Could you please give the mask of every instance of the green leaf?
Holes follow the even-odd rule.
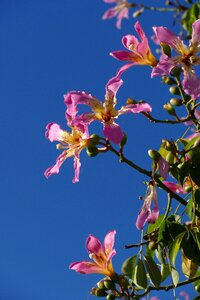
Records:
[[[192,165],[190,169],[190,174],[193,181],[200,187],[200,178],[199,173],[200,165]]]
[[[143,261],[140,259],[139,259],[137,264],[135,268],[134,281],[134,282],[138,287],[142,289],[146,289],[147,287],[147,277],[146,272]]]
[[[195,264],[200,265],[200,251],[197,244],[196,239],[196,235],[193,234],[195,233],[191,231],[189,233],[184,236],[181,246],[186,257],[194,262]],[[194,237],[192,236],[194,235]]]
[[[193,198],[191,197],[188,202],[186,207],[185,210],[186,215],[190,218],[192,218],[193,206]]]
[[[169,267],[169,265],[167,264],[163,264],[165,263],[161,264],[161,269],[162,283],[171,273]]]
[[[189,34],[193,33],[192,32],[192,25],[196,20],[200,18],[200,4],[198,3],[194,4],[182,15],[182,20],[181,22],[184,29],[188,31]]]
[[[173,266],[175,266],[175,263],[178,252],[180,250],[180,246],[184,236],[185,236],[185,234],[187,233],[183,232],[179,234],[174,240],[171,244],[169,250],[169,259]]]
[[[146,268],[149,274],[150,279],[152,283],[155,287],[159,287],[160,284],[162,280],[161,273],[157,265],[152,258],[153,257],[149,257],[145,256],[144,261]]]
[[[173,267],[171,267],[171,274],[173,283],[175,287],[176,287],[179,281],[179,274],[177,270]]]
[[[162,222],[164,218],[164,214],[163,214],[159,215],[159,216],[155,223],[151,224],[151,223],[149,224],[147,230],[147,234],[150,234],[151,233],[156,229],[160,227],[160,225]]]
[[[131,279],[133,280],[134,278],[135,269],[137,257],[137,254],[136,256],[130,257],[123,262],[121,269],[123,275],[127,276]]]

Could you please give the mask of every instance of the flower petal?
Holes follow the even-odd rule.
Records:
[[[118,13],[116,27],[119,29],[121,29],[121,23],[123,18],[124,18],[128,19],[129,17],[129,9],[126,7],[123,9]]]
[[[108,232],[104,239],[104,248],[105,252],[107,255],[111,252],[112,252],[114,246],[115,240],[116,231],[114,230],[109,232]]]
[[[56,164],[55,165],[50,167],[47,169],[46,170],[44,174],[47,179],[50,175],[57,173],[55,174],[59,173],[59,170],[61,166],[67,158],[68,157],[67,155],[67,151],[63,151],[58,157],[56,161]]]
[[[193,72],[188,72],[184,71],[184,78],[182,82],[182,84],[184,91],[188,94],[195,100],[200,96],[200,78],[196,76],[197,75]]]
[[[152,107],[147,103],[139,103],[135,104],[131,104],[121,107],[122,108],[118,111],[118,115],[126,114],[127,113],[137,113],[146,112],[150,112],[152,111]]]
[[[124,134],[120,126],[117,124],[113,122],[114,123],[104,124],[103,132],[106,138],[108,138],[108,140],[116,144],[119,144],[121,141],[124,135]]]
[[[103,247],[101,243],[97,238],[92,235],[91,235],[87,238],[86,243],[86,247],[89,253],[92,253],[96,255],[97,256],[99,256],[103,254],[104,256],[104,251]]]
[[[103,20],[109,19],[115,17],[117,14],[117,12],[115,8],[111,8],[106,11],[105,12],[102,17]]]
[[[51,142],[55,141],[59,141],[59,132],[63,132],[62,131],[59,124],[55,123],[49,123],[48,125],[47,123],[46,129],[47,129],[45,133],[45,135]]]
[[[74,160],[74,177],[72,181],[74,183],[79,182],[80,169],[81,165],[80,159],[79,157],[79,153],[77,153],[76,155],[75,153]]]
[[[95,273],[99,274],[100,273],[101,275],[102,271],[102,268],[98,266],[98,265],[93,262],[87,261],[83,261],[79,262],[75,262],[71,264],[70,264],[69,268],[73,270],[82,274],[91,274]]]
[[[200,19],[196,20],[192,25],[192,30],[193,28],[192,35],[191,44],[195,46],[198,46],[200,43]]]
[[[110,94],[115,97],[118,90],[121,86],[123,84],[123,80],[118,76],[114,76],[116,77],[111,78],[108,82],[106,86],[106,95],[108,92],[109,96]]]
[[[183,186],[182,186],[179,184],[171,182],[165,181],[161,182],[166,186],[173,192],[182,194],[186,194],[185,190],[184,190]]]

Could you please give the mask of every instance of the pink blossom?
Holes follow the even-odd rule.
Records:
[[[164,27],[154,27],[153,29],[156,35],[156,37],[160,44],[165,44],[169,46],[179,54],[171,58],[165,54],[162,54],[159,62],[153,69],[152,73],[152,77],[159,75],[161,76],[170,74],[171,71],[175,66],[180,65],[183,71],[183,78],[182,85],[185,93],[189,94],[192,98],[196,100],[200,95],[200,78],[196,76],[193,66],[200,65],[200,57],[196,55],[200,52],[200,19],[193,23],[192,27],[193,31],[192,32],[192,37],[189,46],[186,46],[181,40],[181,39],[168,29]]]
[[[118,110],[114,109],[117,103],[116,94],[123,82],[118,75],[110,79],[107,84],[106,87],[105,101],[103,102],[100,101],[95,97],[90,94],[84,93],[86,92],[72,91],[65,95],[65,102],[67,106],[66,117],[71,120],[71,125],[76,126],[80,126],[80,124],[89,124],[95,120],[100,121],[103,125],[103,130],[104,136],[114,143],[119,144],[123,138],[124,134],[121,128],[115,121],[120,115],[129,113],[151,112],[151,106],[146,103],[142,103],[126,105],[122,107]],[[92,112],[84,113],[80,115],[77,115],[78,111],[77,106],[78,104],[82,104],[87,105],[91,108]]]
[[[74,168],[75,174],[72,182],[74,183],[79,181],[80,167],[81,166],[80,159],[80,152],[81,152],[83,148],[87,147],[88,142],[89,140],[89,136],[87,128],[87,126],[83,126],[78,129],[76,127],[72,127],[72,132],[70,133],[66,131],[61,129],[60,127],[61,126],[56,123],[49,123],[46,128],[46,137],[52,142],[56,141],[60,142],[57,145],[57,149],[61,150],[62,149],[63,151],[58,157],[55,164],[47,169],[44,174],[47,178],[52,174],[59,173],[59,169],[66,159],[70,157],[74,157]]]
[[[150,182],[148,186],[144,201],[144,203],[138,215],[136,223],[136,226],[139,230],[143,229],[144,226],[146,222],[151,223],[155,223],[159,215],[159,211],[158,204],[157,196],[156,187],[154,182]],[[154,208],[153,206],[152,212],[150,207],[152,202],[153,202]]]
[[[164,158],[160,157],[160,159],[158,161],[158,165],[160,173],[160,174],[164,180],[165,179],[166,179],[170,166],[169,164]]]
[[[115,249],[113,249],[115,240],[115,236],[116,232],[115,230],[108,232],[104,239],[104,244],[102,245],[100,241],[95,237],[91,235],[87,238],[86,243],[86,247],[89,254],[89,257],[94,261],[87,261],[75,262],[71,264],[70,264],[69,268],[83,274],[90,274],[95,273],[102,274],[106,275],[110,277],[115,274],[112,264],[112,258],[116,253]]]
[[[105,12],[102,18],[103,20],[108,19],[115,17],[117,17],[117,21],[116,26],[118,29],[121,29],[121,23],[123,18],[129,18],[129,8],[131,5],[125,0],[104,0],[104,2],[109,3],[115,3],[116,5],[116,6],[109,9]]]
[[[187,177],[187,178],[182,186],[181,184],[167,181],[163,181],[162,183],[169,188],[172,192],[182,194],[186,194],[188,193],[188,189],[192,187],[195,188],[196,188],[196,186],[190,177]]]
[[[131,35],[127,35],[122,38],[122,45],[130,51],[125,50],[115,51],[110,53],[113,57],[119,60],[126,61],[130,63],[125,65],[116,73],[120,76],[122,72],[123,72],[129,68],[134,65],[144,65],[155,66],[156,64],[156,60],[151,51],[149,47],[148,40],[144,32],[141,27],[139,21],[137,21],[134,27],[141,40],[140,43],[138,40],[135,36]]]

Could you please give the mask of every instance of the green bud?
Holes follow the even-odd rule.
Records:
[[[106,299],[109,300],[115,300],[116,298],[117,297],[113,294],[108,294],[110,295],[107,295]]]
[[[107,296],[107,292],[106,294],[105,290],[97,288],[93,288],[91,291],[91,295],[92,294],[98,297],[103,297]]]
[[[132,104],[137,104],[137,101],[131,98],[128,98],[126,101],[126,103],[127,105]]]
[[[105,280],[104,281],[104,287],[108,290],[114,290],[115,288],[115,283],[112,281],[108,279],[107,279]]]
[[[127,142],[127,136],[124,132],[124,135],[120,143],[120,146],[121,148],[125,146]]]
[[[170,104],[174,106],[181,106],[182,104],[182,100],[177,98],[171,98],[170,100]]]
[[[160,153],[155,150],[151,149],[149,151],[148,149],[148,154],[150,157],[150,158],[156,162],[158,162],[158,161],[161,157]]]
[[[98,151],[97,147],[93,146],[90,146],[86,148],[86,152],[88,156],[92,157],[96,157],[94,156],[98,155],[99,152]]]
[[[169,57],[171,57],[171,49],[169,45],[162,43],[161,42],[161,46],[164,53]]]
[[[97,145],[100,139],[100,137],[96,134],[92,134],[90,137],[88,144],[88,147]]]
[[[192,186],[187,186],[183,189],[188,193],[192,192]]]
[[[195,289],[199,294],[200,292],[200,283],[196,285],[195,284]]]
[[[178,87],[176,86],[172,86],[169,88],[169,92],[174,95],[180,95],[180,92]]]
[[[176,84],[176,81],[172,78],[167,76],[163,76],[162,78],[162,82],[165,84],[171,85]]]
[[[163,108],[171,115],[176,116],[176,112],[172,105],[169,103],[167,103],[163,105]]]
[[[104,289],[104,281],[101,281],[97,282],[97,287],[100,289]]]

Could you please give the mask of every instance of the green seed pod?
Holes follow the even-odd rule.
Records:
[[[162,78],[162,82],[165,84],[171,85],[176,84],[176,81],[172,78],[167,76],[163,76]]]
[[[169,88],[169,92],[174,95],[180,95],[180,92],[178,87],[176,86],[172,86]]]
[[[97,145],[100,139],[100,137],[96,134],[92,134],[90,137],[89,141],[88,142],[88,147],[94,146]]]
[[[182,104],[182,100],[177,98],[171,98],[170,100],[170,104],[174,106],[181,106]]]
[[[151,149],[149,151],[148,149],[148,154],[152,160],[155,160],[153,161],[158,162],[161,157],[160,153],[155,150]]]
[[[171,115],[176,116],[176,112],[172,105],[169,103],[167,103],[163,105],[163,108]]]
[[[93,288],[91,292],[91,294],[92,294],[98,297],[103,297],[107,296],[107,292],[106,294],[105,290],[96,288]]]
[[[97,282],[96,286],[97,284],[98,289],[104,289],[104,281],[101,281]]]
[[[90,147],[90,146],[86,148],[86,152],[88,156],[92,157],[96,157],[94,156],[98,155],[99,152],[98,151],[97,147],[93,146]]]
[[[112,281],[108,279],[107,279],[105,280],[104,281],[104,287],[108,290],[114,290],[115,288],[115,283]]]
[[[106,299],[109,300],[115,300],[116,298],[114,294],[110,294],[108,295],[107,295]]]

